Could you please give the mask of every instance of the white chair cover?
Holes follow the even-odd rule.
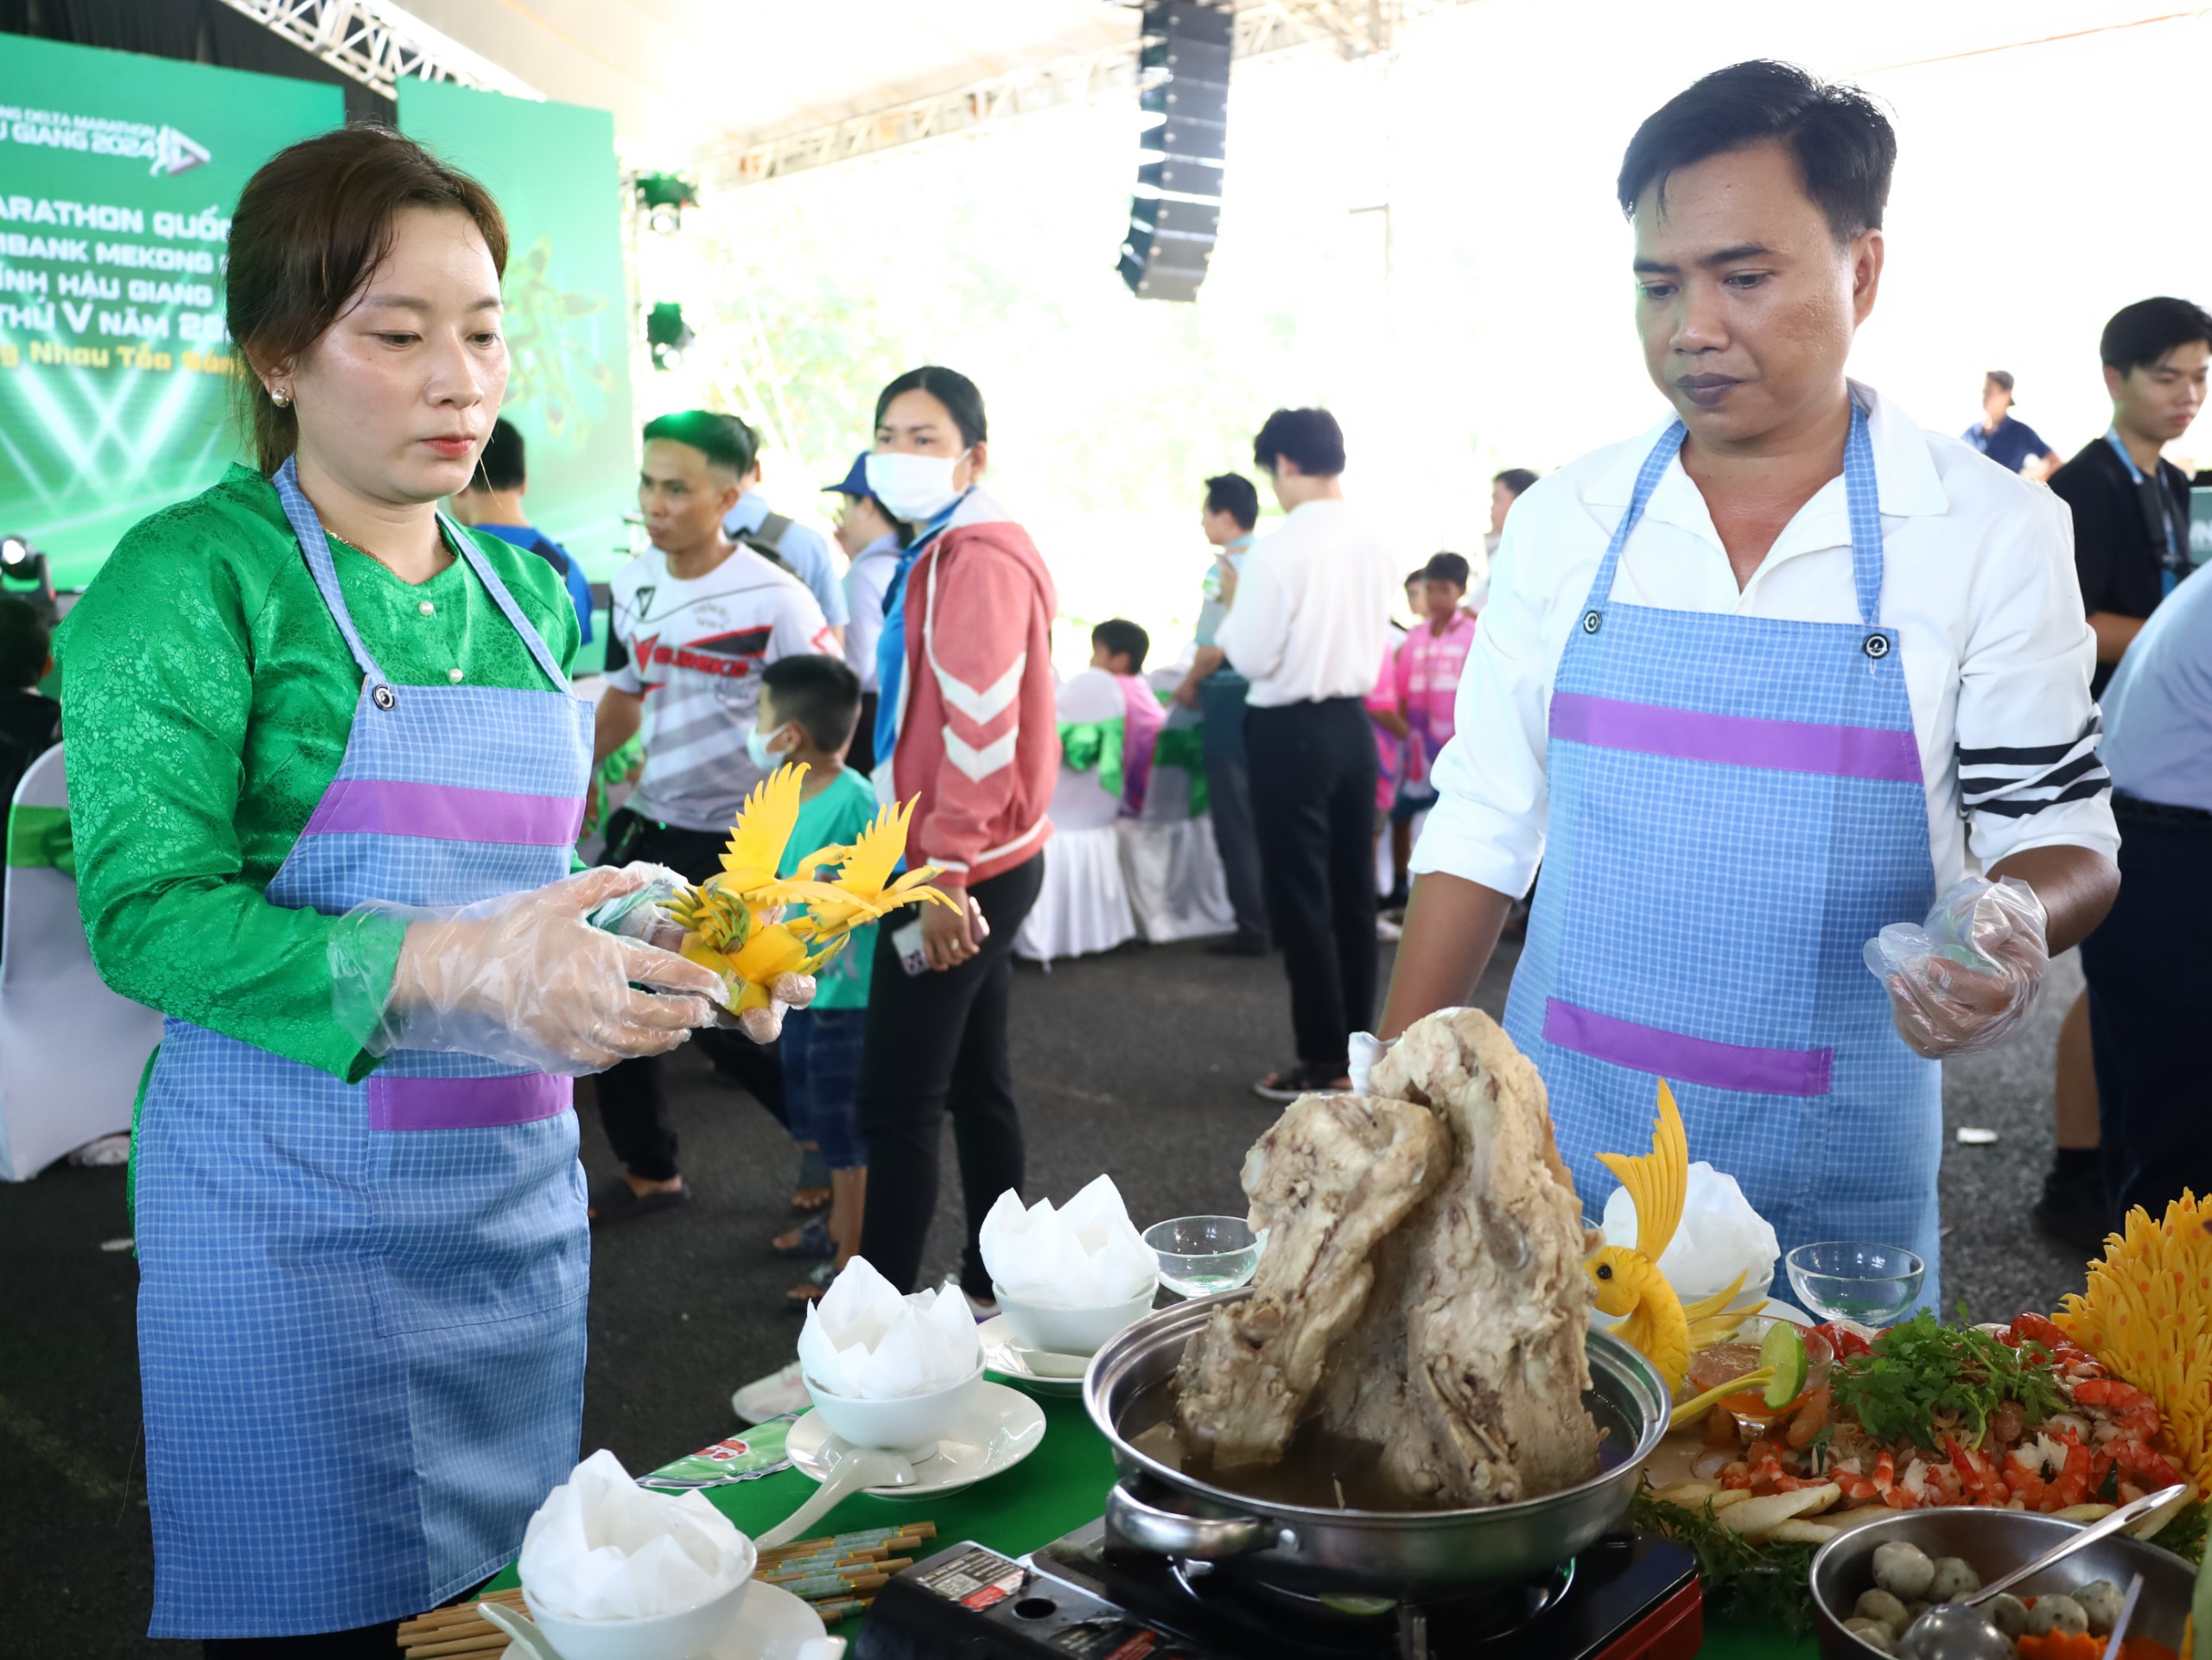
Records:
[[[1014,943],[1015,955],[1039,962],[1108,951],[1135,937],[1138,932],[1123,875],[1116,824],[1122,804],[1100,785],[1096,771],[1075,772],[1063,761],[1049,815],[1054,831],[1047,846],[1041,890]],[[1118,718],[1123,712],[1119,689],[1103,671],[1086,671],[1062,684],[1058,690],[1058,718],[1065,722],[1085,723]]]
[[[93,968],[79,913],[76,881],[61,868],[9,867],[5,871],[4,925],[0,925],[0,1179],[25,1181],[73,1149],[98,1138],[130,1129],[139,1078],[162,1033],[162,1015],[109,991]],[[14,796],[18,806],[67,808],[62,747],[56,746],[31,764]]]
[[[1122,871],[1139,927],[1148,942],[1159,943],[1232,933],[1236,924],[1208,814],[1191,815],[1191,774],[1181,766],[1160,766],[1154,763],[1141,815],[1119,823]],[[1196,727],[1203,723],[1198,712],[1173,705],[1164,732]]]

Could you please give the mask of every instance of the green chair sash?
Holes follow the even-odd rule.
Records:
[[[8,818],[5,861],[9,868],[55,868],[73,879],[76,868],[69,812],[67,808],[23,805],[14,807]]]

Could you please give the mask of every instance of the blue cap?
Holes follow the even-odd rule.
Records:
[[[833,493],[855,498],[866,498],[873,493],[868,480],[866,465],[869,452],[864,451],[856,456],[848,474],[840,481],[822,487],[824,493]]]

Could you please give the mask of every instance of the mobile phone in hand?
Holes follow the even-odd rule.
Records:
[[[929,964],[923,943],[923,932],[921,922],[916,919],[893,932],[892,943],[899,955],[901,969],[909,976],[916,976],[929,971]]]

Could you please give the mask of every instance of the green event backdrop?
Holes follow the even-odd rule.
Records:
[[[223,327],[220,273],[230,213],[246,179],[274,151],[343,120],[342,94],[334,86],[10,35],[0,35],[0,533],[22,534],[51,556],[58,585],[81,585],[136,520],[214,481],[237,451],[227,417],[231,349]]]
[[[602,110],[518,99],[442,84],[406,80],[399,87],[400,129],[485,182],[506,215],[511,241],[504,288],[512,375],[503,412],[524,435],[530,475],[527,505],[531,521],[582,560],[588,575],[605,579],[629,556],[628,537],[620,515],[634,507],[636,444],[631,424],[627,311],[621,239],[621,197],[611,115]]]

